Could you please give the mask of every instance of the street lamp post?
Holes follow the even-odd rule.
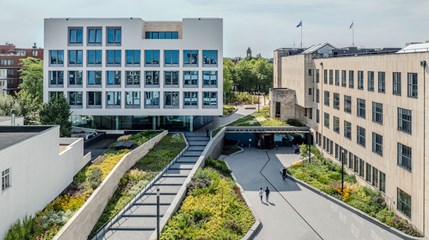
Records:
[[[343,195],[344,183],[344,149],[341,149],[341,166],[342,164],[341,173],[341,192]]]
[[[310,145],[311,135],[312,134],[308,133],[308,144],[307,142],[308,146],[308,161],[311,162],[311,159],[310,161],[311,157],[311,146]]]
[[[161,239],[160,238],[160,190],[161,189],[157,188],[157,240]]]

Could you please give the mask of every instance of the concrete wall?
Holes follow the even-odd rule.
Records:
[[[276,102],[280,102],[280,118],[285,121],[286,120],[290,118],[295,118],[297,114],[296,111],[296,91],[291,89],[270,89],[270,116],[276,117]]]
[[[67,240],[86,239],[97,222],[109,200],[117,188],[119,181],[123,176],[139,159],[147,154],[163,137],[167,135],[168,131],[163,132],[137,148],[125,155],[117,164],[85,203],[62,228],[53,239],[56,240]]]
[[[34,215],[37,211],[41,210],[61,193],[72,181],[74,176],[86,162],[90,161],[90,154],[84,157],[83,154],[83,143],[82,139],[66,139],[69,144],[69,149],[59,153],[59,143],[63,140],[59,140],[59,126],[55,126],[44,131],[39,134],[6,148],[0,150],[0,172],[10,167],[11,177],[11,186],[0,193],[0,238],[4,235],[12,223],[18,219],[22,219],[26,215]]]

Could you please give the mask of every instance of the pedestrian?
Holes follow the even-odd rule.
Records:
[[[282,171],[282,176],[284,181],[286,177],[287,179],[287,171],[285,167],[284,167]]]
[[[266,201],[269,202],[269,197],[270,191],[268,187],[267,186],[265,191],[266,197]]]
[[[263,201],[263,196],[264,192],[262,188],[260,188],[259,195],[261,200],[261,204]]]
[[[206,129],[206,136],[209,137],[209,129]]]

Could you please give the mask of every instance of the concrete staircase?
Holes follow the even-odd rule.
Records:
[[[179,190],[195,165],[196,162],[202,153],[210,139],[203,133],[185,133],[189,148],[183,153],[181,157],[174,162],[149,189],[138,198],[127,211],[123,212],[115,221],[107,225],[108,226],[93,239],[98,239],[121,240],[125,239],[130,240],[135,240],[149,239],[152,234],[156,229],[156,189],[160,188],[160,217],[162,218],[176,196]]]

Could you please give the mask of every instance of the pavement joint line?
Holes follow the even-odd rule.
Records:
[[[264,178],[275,190],[285,201],[298,215],[316,234],[320,239],[324,240],[324,239],[310,224],[295,208],[279,191],[268,179],[262,172],[271,159],[267,151],[265,151],[266,154],[268,159],[264,165],[259,172]]]

